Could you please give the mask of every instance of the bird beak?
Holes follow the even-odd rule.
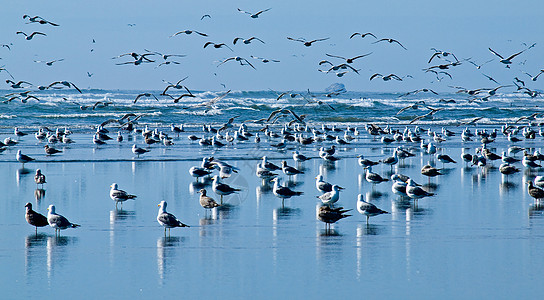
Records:
[[[158,204],[158,208],[159,207],[162,205]]]

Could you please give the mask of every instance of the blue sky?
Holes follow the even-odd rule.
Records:
[[[544,7],[542,1],[516,1],[516,7],[509,1],[460,1],[439,3],[435,1],[225,1],[98,1],[9,1],[3,4],[0,25],[0,44],[12,44],[12,51],[0,47],[0,62],[19,80],[25,80],[37,85],[45,85],[57,80],[70,80],[82,88],[121,89],[164,89],[164,80],[174,82],[188,75],[185,85],[194,90],[225,90],[221,84],[232,90],[322,90],[332,83],[341,82],[351,91],[408,91],[421,88],[430,88],[437,91],[453,91],[448,85],[464,86],[470,89],[497,86],[482,75],[487,73],[502,84],[509,84],[516,75],[534,89],[541,89],[544,76],[534,83],[523,71],[536,75],[544,66],[544,21],[541,17]],[[432,47],[454,53],[460,60],[471,57],[476,63],[496,59],[479,70],[467,62],[449,71],[453,79],[445,78],[439,82],[433,74],[425,74],[422,69],[435,64],[426,63],[433,53]],[[350,57],[371,52],[370,56],[355,61],[353,67],[360,70],[360,75],[349,73],[341,78],[317,71],[319,60],[326,59],[325,53]],[[157,62],[138,66],[128,65],[119,66],[114,64],[131,60],[126,57],[115,61],[110,58],[126,52],[143,53],[145,49],[171,54],[186,54],[185,58],[170,58],[181,64],[156,67],[161,59],[155,56]],[[492,48],[506,57],[527,47],[522,44],[538,44],[514,59],[511,69],[506,69],[487,48]],[[373,37],[348,39],[353,32],[372,32],[379,38],[393,38],[399,40],[408,50],[386,43],[373,44]],[[61,26],[27,24],[22,18],[23,14],[38,15]],[[414,76],[401,82],[368,79],[375,73]],[[246,57],[257,70],[231,62],[217,66],[220,61],[233,56]],[[287,40],[287,36],[306,39],[331,38],[307,48],[300,43]],[[20,30],[26,32],[41,31],[48,35],[27,41],[14,33]],[[266,43],[232,44],[234,37],[252,37],[261,38]],[[206,41],[226,43],[235,51],[202,47]],[[170,38],[174,32],[191,29],[206,33],[210,36],[182,35]],[[272,8],[255,20],[236,9],[255,11]],[[279,60],[282,62],[264,64],[249,57],[252,55]],[[65,60],[50,67],[33,61],[61,59]],[[4,80],[10,78],[2,71],[0,78]],[[200,20],[203,14],[208,14],[212,17]],[[336,63],[342,61],[327,58]]]

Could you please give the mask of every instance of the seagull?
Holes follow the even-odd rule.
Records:
[[[291,110],[289,109],[279,109],[272,112],[271,113],[267,119],[266,122],[270,122],[273,118],[275,120],[272,122],[275,122],[279,116],[280,115],[289,115],[289,114],[293,116],[295,120],[300,121],[298,122],[304,123],[303,119]],[[278,116],[278,117],[275,116],[279,115]]]
[[[117,183],[113,183],[109,186],[111,187],[110,192],[110,198],[114,201],[116,202],[116,207],[118,203],[119,202],[123,202],[127,200],[137,198],[137,197],[138,196],[129,194],[125,191],[118,188],[118,184]]]
[[[297,151],[294,151],[293,154],[293,160],[298,163],[300,163],[311,159],[311,158],[304,156],[306,155],[301,154]]]
[[[492,60],[489,60],[479,65],[474,62],[470,60],[466,60],[470,63],[474,65],[477,69],[481,69],[481,67],[488,63],[493,61],[495,59],[490,59]]]
[[[37,228],[39,227],[43,227],[48,225],[48,222],[47,217],[33,210],[32,209],[32,205],[29,201],[29,203],[26,203],[25,207],[26,209],[25,218],[29,225],[35,226],[36,233],[37,235]]]
[[[241,191],[241,189],[234,188],[228,185],[221,182],[220,183],[220,179],[218,175],[215,175],[213,178],[212,190],[217,194],[220,195],[221,201],[221,205],[223,202],[223,196],[225,195],[229,195],[236,192]]]
[[[500,83],[495,80],[495,79],[490,76],[486,75],[487,74],[482,73],[483,76],[489,79],[489,80],[494,82],[495,83],[500,85]]]
[[[327,205],[322,205],[324,206],[319,206],[316,212],[316,215],[317,219],[325,223],[326,223],[326,230],[330,230],[330,224],[337,222],[337,221],[347,217],[352,216],[344,213],[351,211],[349,210],[345,210],[343,207],[333,208]]]
[[[377,165],[380,163],[370,160],[366,159],[362,154],[357,156],[358,160],[358,164],[362,167],[366,167],[370,166]]]
[[[375,43],[374,41],[373,44],[378,43],[384,41],[388,42],[389,43],[396,43],[402,47],[403,49],[407,50],[400,42],[394,39],[390,38],[383,38],[379,40],[378,39]]]
[[[224,60],[220,63],[219,63],[217,67],[218,67],[223,64],[229,61],[233,60],[239,62],[241,66],[246,65],[248,65],[252,67],[252,68],[256,70],[256,69],[247,59],[237,56],[233,57],[231,57]]]
[[[273,192],[277,197],[282,199],[282,204],[284,200],[290,198],[293,196],[299,196],[303,194],[303,192],[295,191],[292,190],[287,187],[282,186],[280,182],[281,178],[277,177],[271,180],[274,182]]]
[[[381,177],[379,174],[375,173],[372,172],[372,168],[373,167],[369,166],[365,168],[366,170],[365,179],[370,183],[374,184],[378,184],[382,182],[389,181],[389,179]]]
[[[356,56],[351,58],[347,58],[339,56],[328,54],[327,53],[324,55],[331,57],[342,59],[346,61],[346,63],[350,64],[354,62],[354,60],[358,59],[359,58],[365,57],[373,53],[372,52],[365,54]]]
[[[37,185],[37,186],[41,184],[43,189],[43,184],[47,183],[46,182],[46,178],[44,174],[42,174],[40,169],[37,169],[35,174],[34,179]]]
[[[23,168],[24,166],[24,164],[31,161],[34,161],[35,159],[21,153],[21,152],[20,148],[17,152],[16,157],[17,161],[18,161],[23,164]]]
[[[380,209],[378,208],[373,204],[365,201],[362,194],[358,194],[357,205],[357,209],[359,213],[366,216],[368,225],[369,217],[374,216],[376,216],[382,214],[388,214],[388,212]]]
[[[166,230],[168,227],[168,231],[170,235],[170,230],[171,228],[180,227],[190,227],[179,220],[172,214],[168,213],[166,210],[167,205],[166,201],[161,201],[158,205],[159,209],[157,217],[157,220],[160,225],[164,226],[165,230],[165,236],[166,234]]]
[[[260,60],[264,63],[273,62],[281,62],[278,60],[270,59],[258,57],[251,55],[250,56],[250,57],[256,59]]]
[[[137,96],[133,102],[134,103],[135,103],[142,97],[152,97],[156,100],[159,101],[155,95],[151,93],[144,93],[137,95]]]
[[[360,34],[362,33],[354,32],[356,33],[354,33],[350,36],[350,40],[351,39],[356,36],[360,35],[362,37],[360,38],[365,38],[367,36],[371,36],[375,38],[376,39],[378,38],[373,34],[369,32]]]
[[[492,53],[500,58],[499,62],[500,62],[507,65],[512,64],[511,60],[514,58],[518,55],[524,52],[524,51],[528,49],[526,49],[512,55],[505,59],[505,58],[490,48],[488,48],[491,53],[492,51]]]
[[[58,153],[62,153],[64,151],[59,150],[49,146],[50,145],[45,145],[44,148],[46,155],[53,155]]]
[[[535,198],[537,201],[544,198],[544,190],[535,186],[534,186],[532,181],[527,181],[528,187],[528,192],[531,197]]]
[[[213,172],[201,167],[199,167],[194,166],[189,169],[189,172],[191,176],[196,178],[197,181],[197,183],[200,177],[211,175],[210,174]]]
[[[181,34],[185,34],[189,35],[193,33],[193,32],[199,35],[206,37],[208,36],[207,34],[192,30],[181,30],[183,31],[179,31],[170,36],[171,37],[177,36],[177,35]]]
[[[406,192],[409,197],[415,200],[434,195],[434,193],[431,193],[424,190],[421,187],[417,186],[415,182],[411,179],[409,179],[407,183],[407,185]]]
[[[207,192],[205,189],[201,189],[197,192],[201,194],[200,195],[199,201],[201,206],[206,209],[213,209],[213,208],[221,206],[221,204],[218,204],[215,200],[205,194],[207,194]]]
[[[44,63],[48,66],[52,66],[55,62],[59,62],[65,60],[63,59],[58,59],[56,60],[48,61],[44,61],[34,60],[34,62],[39,63]]]
[[[3,71],[7,73],[8,73],[9,76],[13,79],[14,79],[13,75],[5,68],[3,67],[5,66],[1,66],[0,68],[0,72]]]
[[[253,36],[253,37],[246,39],[238,37],[237,37],[233,40],[233,44],[236,45],[236,43],[240,40],[245,44],[249,44],[254,40],[260,41],[261,43],[265,44],[265,42],[258,38]]]
[[[440,51],[434,48],[432,48],[430,49],[435,51],[435,52],[431,57],[428,62],[429,63],[436,57],[440,58],[442,57],[446,57],[450,55],[451,55],[456,59],[454,60],[459,61],[453,53],[444,51]]]
[[[69,88],[72,87],[76,89],[79,93],[83,93],[82,92],[74,83],[67,81],[56,81],[52,83],[46,88],[50,88],[55,86],[56,85],[60,85],[58,84],[65,86]]]
[[[75,228],[80,227],[80,225],[72,223],[69,221],[63,216],[59,214],[56,214],[55,207],[54,205],[49,205],[48,210],[47,220],[49,225],[53,228],[55,229],[55,234],[59,234],[60,236],[60,230],[63,230],[69,228]]]
[[[332,188],[332,190],[321,195],[316,197],[320,199],[322,202],[323,203],[327,205],[331,205],[335,203],[339,200],[339,193],[341,188],[337,185],[333,185]]]
[[[35,35],[39,35],[48,36],[44,33],[40,32],[34,32],[29,35],[28,36],[25,32],[19,31],[17,31],[16,34],[22,34],[24,35],[26,40],[32,40],[32,39]]]
[[[315,42],[328,40],[330,38],[325,38],[317,39],[309,41],[305,41],[307,40],[300,38],[302,39],[296,39],[289,37],[286,38],[289,40],[295,41],[300,42],[301,42],[305,45],[303,46],[309,47]]]
[[[202,20],[207,17],[210,18],[212,17],[208,14],[206,14],[202,16],[200,20]]]
[[[537,81],[538,77],[543,73],[544,73],[544,69],[542,69],[536,76],[532,76],[532,75],[526,72],[523,73],[527,75],[531,78],[532,81]],[[519,79],[518,80],[519,82]]]
[[[290,177],[294,175],[300,174],[304,174],[304,172],[297,169],[293,167],[289,166],[285,160],[282,160],[281,163],[281,167],[284,174],[289,176]]]
[[[205,48],[210,45],[217,49],[224,47],[228,48],[229,50],[233,51],[227,44],[223,43],[216,43],[208,41],[204,44],[203,48]]]
[[[377,77],[383,78],[381,79],[384,81],[388,81],[392,79],[399,80],[397,81],[402,81],[402,78],[394,74],[390,74],[386,76],[383,75],[378,73],[374,73],[370,78],[370,81]]]
[[[439,161],[443,163],[441,164],[450,163],[456,163],[456,161],[451,158],[451,157],[446,154],[437,154],[436,156]]]
[[[29,84],[27,85],[31,86],[33,85],[29,82],[23,81],[18,81],[17,83],[11,80],[7,79],[5,82],[11,86],[11,88],[17,89],[19,88],[23,88],[24,83],[25,84]]]
[[[25,14],[24,16],[23,14],[23,19],[28,19],[29,21],[29,23],[38,23],[43,25],[48,24],[52,25],[53,26],[59,26],[59,25],[46,20],[43,18],[39,16],[30,17],[30,16]]]
[[[137,147],[136,144],[133,144],[132,148],[132,152],[137,155],[138,159],[140,157],[138,156],[147,152],[150,152],[150,150],[145,149]]]
[[[322,193],[327,193],[332,191],[332,189],[333,185],[323,180],[323,176],[320,174],[315,177],[316,181],[316,189]],[[342,189],[341,187],[338,188]]]
[[[238,11],[242,13],[244,13],[250,15],[250,17],[255,19],[259,17],[260,14],[270,10],[272,8],[264,9],[266,10],[261,10],[255,13],[250,12],[242,10],[239,8],[237,8]]]

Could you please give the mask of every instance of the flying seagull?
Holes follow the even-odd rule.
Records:
[[[388,42],[389,43],[396,43],[402,47],[403,49],[407,50],[400,42],[394,39],[390,38],[383,38],[375,42],[373,42],[373,44],[378,43],[384,41]]]
[[[295,41],[300,42],[301,42],[305,45],[303,46],[309,47],[315,42],[328,40],[330,38],[325,38],[317,39],[309,41],[306,41],[306,40],[302,38],[300,39],[296,39],[289,37],[286,38],[289,40]]]
[[[500,58],[499,62],[500,62],[507,65],[512,64],[511,60],[517,56],[518,55],[524,52],[524,51],[528,49],[526,49],[516,53],[506,58],[506,59],[502,56],[490,48],[488,48],[492,53]]]
[[[26,40],[32,40],[32,39],[35,35],[39,35],[48,36],[44,33],[40,32],[34,32],[29,35],[28,36],[25,32],[19,31],[17,31],[16,34],[22,34],[24,35]]]
[[[270,8],[263,10],[259,11],[255,13],[250,12],[242,10],[239,8],[237,8],[238,11],[242,13],[244,13],[250,15],[250,17],[256,19],[254,18],[258,18],[260,14],[270,10],[272,8]]]

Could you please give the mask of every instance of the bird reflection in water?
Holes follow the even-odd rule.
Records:
[[[110,210],[110,222],[116,222],[125,221],[130,219],[134,219],[136,216],[136,212],[134,211],[125,210],[121,209]]]
[[[40,250],[46,245],[48,235],[44,233],[39,233],[35,234],[28,235],[25,239],[25,267],[27,274],[31,271],[36,269],[38,267],[33,265],[36,263],[43,263],[43,256]]]
[[[368,191],[366,194],[366,199],[368,199],[368,201],[377,200],[383,197],[388,195],[389,194],[378,191],[374,190],[372,191]]]
[[[299,208],[291,208],[284,206],[276,208],[273,211],[273,220],[276,221],[281,220],[285,220],[289,219],[293,217],[299,217],[301,214],[301,209]]]
[[[518,188],[518,184],[514,182],[506,181],[502,182],[501,181],[500,187],[500,191],[501,193],[505,192],[509,192]]]
[[[16,180],[17,186],[19,186],[21,179],[32,172],[32,171],[33,170],[22,167],[19,169],[17,169],[16,176]]]
[[[433,183],[427,183],[422,186],[426,191],[430,192],[435,193],[437,192],[439,188],[439,184]]]
[[[185,238],[179,237],[165,236],[158,238],[157,243],[157,258],[158,274],[161,280],[163,280],[165,275],[168,271],[166,270],[167,266],[167,260],[175,255],[175,247],[179,245]]]
[[[385,227],[383,226],[370,223],[368,224],[362,224],[362,223],[357,226],[357,237],[359,237],[371,235],[377,235],[382,234],[385,229]]]
[[[201,189],[208,187],[212,185],[212,181],[207,177],[204,177],[203,180],[198,182],[194,181],[189,184],[189,191],[191,195],[195,194]]]
[[[45,189],[39,188],[34,191],[35,200],[37,201],[38,204],[45,196],[46,192],[46,190]]]
[[[47,250],[47,265],[48,277],[50,277],[54,271],[55,265],[63,262],[66,258],[67,246],[76,244],[78,241],[78,237],[58,236],[47,236],[46,248]]]
[[[539,217],[543,215],[544,215],[544,203],[540,202],[536,202],[530,205],[529,208],[528,213],[529,211],[529,217]]]

